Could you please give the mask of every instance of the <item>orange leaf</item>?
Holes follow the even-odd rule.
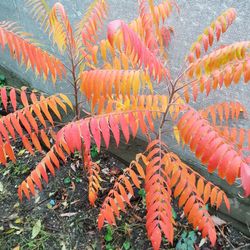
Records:
[[[21,191],[24,192],[25,196],[29,199],[27,200],[30,200],[30,194],[28,189],[27,186],[26,182],[23,181],[21,185]]]
[[[131,169],[129,169],[129,173],[131,178],[133,182],[137,188],[140,188],[140,182],[135,172]]]
[[[215,206],[214,205],[216,202],[218,191],[216,188],[213,188],[210,196],[210,200],[211,206]]]
[[[13,87],[10,91],[10,99],[12,106],[14,110],[15,112],[16,110],[17,103],[16,100],[16,92],[14,88]]]
[[[35,190],[33,182],[30,176],[28,176],[27,179],[27,184],[32,194],[35,195]]]
[[[24,134],[22,137],[22,141],[24,146],[30,153],[31,154],[33,155],[34,153],[33,149],[28,139]]]
[[[7,96],[7,92],[5,87],[1,88],[1,100],[6,111],[7,111],[7,98],[8,100]]]
[[[0,146],[0,163],[1,163],[5,165],[6,163],[6,158],[5,153],[2,146],[1,148]]]
[[[29,105],[26,93],[23,89],[21,92],[21,96],[20,94],[21,98],[21,100],[24,106],[25,107]]]
[[[40,191],[42,190],[42,185],[40,179],[40,177],[36,171],[37,170],[33,170],[31,173],[31,177],[35,184],[36,184]]]
[[[208,182],[205,187],[203,196],[204,198],[203,197],[204,203],[207,203],[208,199],[209,200],[211,193],[211,186]]]
[[[42,150],[39,140],[34,132],[31,134],[31,138],[32,142],[37,150],[40,152],[42,151]]]
[[[40,135],[42,139],[42,140],[47,147],[48,148],[50,148],[50,143],[49,139],[43,129],[40,131]]]
[[[10,142],[9,144],[8,142],[4,144],[4,150],[7,156],[9,156],[10,160],[14,162],[16,162],[16,158],[15,157],[14,152],[10,144]]]

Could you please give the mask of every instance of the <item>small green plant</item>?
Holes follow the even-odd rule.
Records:
[[[138,191],[138,195],[141,197],[142,201],[141,201],[144,208],[146,207],[146,192],[144,188],[143,188]]]
[[[64,183],[65,185],[69,185],[71,182],[71,178],[69,176],[64,179]]]
[[[138,191],[138,195],[143,199],[147,198],[146,197],[146,194],[145,189],[141,188],[143,189],[141,189]]]
[[[5,229],[0,227],[0,249],[36,250],[44,250],[48,249],[48,246],[51,246],[51,242],[59,244],[58,235],[56,238],[55,234],[45,231],[40,219],[35,219],[30,217],[30,215],[25,216],[25,220],[21,217],[11,221],[6,222],[6,226],[8,224],[9,228]]]
[[[5,86],[7,82],[6,83],[6,78],[4,74],[0,74],[0,87],[1,87]]]
[[[195,240],[196,242],[197,237],[194,231],[189,231],[191,232],[184,231],[181,235],[181,237],[178,242],[176,246],[176,250],[190,250],[195,249],[194,246]]]
[[[128,240],[126,240],[123,244],[122,246],[124,250],[129,250],[131,247],[131,242]]]
[[[106,232],[104,238],[105,242],[105,246],[106,250],[112,250],[114,249],[111,243],[111,242],[113,239],[113,230],[111,226],[109,225],[107,225],[106,230]]]
[[[12,175],[10,176],[21,176],[26,174],[30,172],[30,167],[26,164],[20,161],[15,162],[17,163],[11,163],[13,162],[8,163],[8,167],[9,168],[5,169],[5,175],[9,173]]]
[[[177,218],[177,214],[174,208],[172,206],[172,215],[173,219],[176,219]]]
[[[92,158],[96,158],[97,157],[99,153],[98,149],[96,145],[94,145],[92,146],[90,151],[91,155]]]
[[[109,242],[113,240],[113,231],[111,226],[109,225],[107,225],[106,229],[106,233],[104,238],[106,242]]]

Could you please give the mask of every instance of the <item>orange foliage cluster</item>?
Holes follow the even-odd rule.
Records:
[[[2,105],[8,114],[0,118],[0,163],[7,165],[9,160],[17,161],[12,145],[18,136],[27,151],[32,154],[36,151],[43,152],[45,156],[27,178],[19,185],[18,194],[21,201],[24,195],[29,199],[43,188],[43,179],[47,184],[50,173],[54,176],[60,165],[68,160],[68,156],[77,151],[81,153],[89,183],[89,201],[93,206],[101,189],[100,166],[92,161],[90,154],[91,143],[95,142],[99,151],[102,143],[108,148],[113,137],[118,147],[123,136],[127,142],[140,131],[149,140],[147,150],[139,154],[116,180],[114,186],[105,199],[98,218],[98,225],[100,229],[107,223],[114,225],[121,212],[126,212],[126,206],[132,206],[131,199],[135,194],[135,188],[145,188],[147,213],[146,218],[146,229],[154,249],[159,250],[164,236],[173,244],[175,222],[173,218],[171,202],[174,197],[191,225],[201,231],[203,237],[208,237],[214,246],[216,241],[216,233],[214,224],[206,207],[207,203],[218,209],[224,202],[229,211],[230,205],[226,193],[182,162],[178,156],[169,150],[163,141],[164,127],[166,123],[173,125],[173,133],[177,141],[188,145],[197,158],[207,167],[208,172],[215,172],[230,185],[240,178],[246,196],[250,196],[250,176],[249,157],[245,158],[244,151],[249,151],[250,139],[249,130],[238,127],[229,127],[229,120],[237,121],[248,114],[244,105],[237,101],[221,102],[198,111],[192,108],[189,102],[191,92],[195,102],[201,93],[211,94],[211,90],[216,90],[239,83],[242,77],[246,84],[250,79],[249,41],[238,42],[221,47],[209,53],[209,47],[213,46],[228,29],[236,17],[236,12],[233,8],[226,11],[207,27],[194,43],[184,61],[186,67],[178,76],[173,77],[167,61],[168,47],[174,29],[167,25],[168,18],[175,10],[179,11],[177,4],[171,0],[165,0],[156,5],[153,0],[139,0],[139,16],[128,24],[121,20],[116,20],[109,23],[107,30],[107,38],[98,42],[98,33],[107,14],[107,4],[105,0],[94,0],[82,19],[73,27],[62,4],[57,2],[52,8],[43,0],[26,0],[31,12],[56,45],[62,56],[67,56],[67,64],[40,48],[28,34],[20,31],[13,22],[0,22],[0,43],[3,49],[7,46],[12,57],[47,81],[50,73],[53,83],[59,78],[66,80],[73,90],[74,106],[64,94],[56,94],[48,97],[13,88],[4,87],[0,89]],[[75,119],[65,125],[58,131],[54,128],[57,121],[62,119],[62,112],[67,113],[67,105],[75,111]],[[158,95],[154,88],[156,83],[164,89],[162,95]],[[90,112],[85,106],[89,104]],[[159,127],[155,126],[157,120]]]

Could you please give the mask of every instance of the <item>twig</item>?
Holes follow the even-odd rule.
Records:
[[[29,212],[38,207],[45,202],[51,199],[51,197],[55,194],[52,195],[37,203],[32,207],[28,209],[24,209],[25,212]]]
[[[232,244],[228,238],[220,228],[221,227],[217,226],[216,227],[220,232],[221,234],[230,245],[234,250],[235,248],[233,244]]]
[[[242,246],[241,246],[233,249],[236,250],[237,250],[249,247],[250,245],[250,243],[246,244]]]

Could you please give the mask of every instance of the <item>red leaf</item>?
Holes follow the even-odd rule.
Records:
[[[188,56],[188,60],[190,64],[191,63],[194,62],[195,58],[194,55],[195,54],[191,52]]]
[[[3,118],[3,120],[7,129],[11,135],[14,140],[16,139],[15,132],[15,131],[11,123],[10,118],[9,116],[6,116],[4,120]]]
[[[245,196],[248,197],[250,194],[250,169],[249,165],[248,165],[244,163],[242,163],[241,167],[241,171],[240,176],[241,174],[241,180],[243,188],[245,192]]]
[[[140,113],[139,111],[138,115],[139,121],[139,125],[143,134],[146,134],[147,132],[147,128],[146,124],[144,120],[144,117],[141,111]]]
[[[11,143],[6,142],[8,143],[5,143],[4,148],[5,152],[9,157],[11,161],[16,162],[16,158],[15,157],[14,152],[10,144]]]
[[[154,250],[156,250],[160,249],[160,247],[162,239],[161,231],[158,226],[156,226],[150,238],[152,245]]]
[[[33,144],[38,151],[41,152],[42,152],[42,148],[40,144],[39,140],[34,132],[31,134],[31,139]]]
[[[66,157],[61,147],[56,145],[55,146],[55,151],[64,163],[65,161],[66,163]]]
[[[21,96],[20,94],[21,98],[21,100],[24,106],[24,107],[29,105],[26,93],[23,89],[21,92]]]
[[[222,29],[221,24],[218,22],[215,23],[216,34],[217,42],[220,38],[220,37]]]
[[[154,125],[152,120],[151,113],[148,111],[145,112],[148,122],[149,126],[152,132],[153,130],[154,132]]]
[[[17,102],[16,101],[16,93],[14,88],[12,88],[10,92],[10,98],[14,111],[16,111]]]
[[[41,163],[39,164],[38,165],[36,169],[39,171],[46,183],[48,183],[48,176],[45,168]]]
[[[99,230],[103,227],[105,218],[103,214],[104,213],[100,213],[98,217],[98,228]]]
[[[232,185],[235,181],[235,180],[240,174],[240,165],[242,161],[242,160],[240,156],[235,156],[231,161],[227,169],[226,175],[226,179],[229,184]]]
[[[78,125],[79,124],[73,123],[70,130],[68,131],[71,136],[71,143],[73,144],[74,148],[76,148],[79,152],[81,151],[82,141],[81,143],[80,131]]]
[[[94,139],[98,149],[98,151],[100,151],[101,141],[101,135],[99,127],[97,120],[98,119],[91,119],[90,124],[91,133],[92,133]]]
[[[201,47],[199,43],[198,42],[195,46],[195,51],[197,59],[198,58],[200,58],[201,51]]]
[[[224,144],[220,145],[217,149],[215,149],[214,153],[210,159],[209,158],[208,167],[208,172],[211,173],[216,170],[217,167],[220,161],[229,148],[228,145]]]
[[[138,124],[135,117],[131,111],[129,114],[129,124],[132,131],[132,134],[135,139],[135,137],[136,136],[138,129]]]
[[[33,155],[34,153],[33,149],[28,139],[24,134],[22,137],[22,141],[24,146],[30,153],[31,154]]]
[[[57,168],[59,169],[60,165],[60,163],[58,159],[52,150],[51,152],[50,150],[49,155],[49,156],[53,163],[56,167]]]
[[[50,149],[50,142],[48,137],[44,131],[43,128],[40,132],[40,137],[41,135],[42,140],[48,149],[49,147]]]
[[[50,158],[46,156],[44,160],[45,163],[47,168],[48,168],[52,175],[55,176],[55,170],[50,160]]]
[[[209,43],[207,35],[203,34],[202,39],[203,44],[205,52],[208,50],[208,43]]]
[[[110,116],[109,119],[109,121],[112,133],[113,133],[117,146],[119,145],[120,137],[120,132],[117,120],[112,116]]]
[[[129,139],[129,130],[128,123],[124,115],[123,114],[119,116],[120,119],[120,123],[123,134],[127,143],[128,143]]]
[[[27,179],[27,183],[30,190],[33,195],[35,195],[35,190],[33,182],[30,176],[28,176]]]
[[[111,22],[108,25],[107,32],[107,36],[109,41],[112,46],[113,46],[113,44],[114,40],[113,42],[114,35],[120,27],[122,22],[121,20],[115,20]]]
[[[7,92],[5,87],[4,87],[2,88],[1,89],[1,99],[4,107],[7,112]]]
[[[44,127],[45,128],[47,128],[47,126],[42,114],[40,110],[40,106],[33,105],[33,107],[32,107],[34,112],[39,120],[42,124]]]
[[[103,117],[102,117],[99,122],[100,128],[101,129],[104,140],[104,141],[107,149],[109,147],[110,135],[110,131],[107,120]]]
[[[27,184],[24,180],[21,185],[21,192],[22,190],[29,201],[30,199],[30,195],[29,191],[27,187]]]
[[[26,116],[29,122],[36,133],[38,134],[38,126],[36,121],[35,118],[34,118],[29,110],[26,110],[25,112],[25,116]]]
[[[33,170],[31,173],[31,177],[35,184],[36,184],[40,191],[42,190],[42,186],[39,175],[37,174],[36,170]]]
[[[31,134],[31,128],[29,123],[26,118],[21,111],[20,113],[19,111],[18,116],[22,124],[28,133],[29,134]]]
[[[15,115],[11,116],[11,121],[13,125],[13,126],[21,138],[23,136],[23,132],[18,119],[17,119]],[[2,131],[1,127],[0,130]]]
[[[85,147],[85,150],[88,151],[90,150],[91,138],[90,136],[89,125],[88,121],[83,120],[80,125],[81,134],[83,138]]]
[[[211,193],[211,187],[210,183],[207,183],[205,187],[203,197],[204,203],[207,203],[208,199],[209,200]]]

